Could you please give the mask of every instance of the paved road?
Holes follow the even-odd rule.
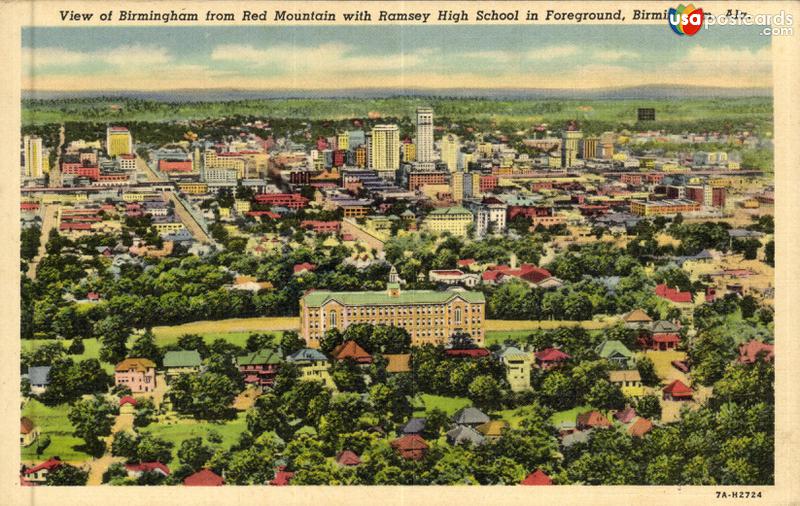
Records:
[[[211,238],[203,229],[194,217],[184,205],[182,201],[172,192],[164,192],[165,198],[169,198],[174,204],[174,211],[175,213],[184,225],[192,234],[195,239],[204,244],[208,244],[213,242]]]
[[[137,172],[145,174],[150,182],[158,182],[167,181],[168,179],[159,176],[141,156],[137,156],[136,160],[137,164]]]
[[[36,257],[29,263],[29,267],[27,274],[30,279],[36,279],[36,272],[38,264],[45,254],[50,231],[58,228],[58,221],[57,217],[60,204],[47,204],[42,206],[40,213],[42,219],[42,223],[39,248]]]

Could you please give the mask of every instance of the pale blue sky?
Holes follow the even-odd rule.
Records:
[[[758,27],[711,27],[692,37],[677,37],[665,23],[661,25],[633,26],[589,25],[576,26],[488,25],[421,26],[237,27],[93,27],[70,28],[40,27],[23,29],[23,88],[47,90],[160,90],[180,88],[313,89],[402,87],[437,88],[581,88],[659,84],[731,86],[771,86],[770,39],[758,35]]]

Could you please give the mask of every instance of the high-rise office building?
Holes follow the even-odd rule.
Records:
[[[123,154],[133,154],[133,149],[132,138],[129,130],[124,127],[107,127],[107,133],[106,150],[108,155],[112,157]]]
[[[382,176],[393,175],[400,165],[400,148],[399,127],[396,125],[376,125],[372,130],[370,152],[371,168],[379,172]]]
[[[44,164],[43,159],[43,149],[42,140],[40,137],[32,136],[26,136],[23,138],[24,150],[24,176],[36,178],[41,176],[43,172],[43,168]]]
[[[449,172],[454,173],[458,167],[458,155],[460,148],[460,142],[458,137],[453,134],[447,134],[442,138],[440,147],[441,151],[441,159],[447,166]],[[418,152],[418,159],[419,157],[419,150]]]
[[[599,141],[598,137],[588,137],[583,140],[582,146],[581,157],[586,160],[598,157],[597,152]]]
[[[563,132],[561,151],[561,167],[566,168],[572,166],[578,157],[582,132],[578,129],[576,124],[572,121]]]
[[[433,132],[433,108],[417,108],[417,120],[416,143],[417,148],[416,160],[422,162],[430,162],[434,161],[434,151],[433,147],[434,143]]]

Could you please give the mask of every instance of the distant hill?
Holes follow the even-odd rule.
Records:
[[[132,98],[165,102],[210,102],[267,99],[296,98],[368,98],[413,97],[481,98],[496,99],[580,99],[589,100],[650,99],[770,97],[772,88],[730,88],[695,86],[647,85],[636,87],[594,89],[473,89],[464,88],[454,89],[353,89],[331,90],[283,90],[191,89],[160,91],[92,91],[70,92],[23,90],[22,99],[44,99],[109,97]]]

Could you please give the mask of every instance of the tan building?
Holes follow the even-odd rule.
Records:
[[[506,369],[506,378],[513,392],[523,391],[531,389],[530,374],[531,374],[532,354],[521,350],[515,347],[507,347],[500,353],[500,357]]]
[[[300,299],[300,324],[301,334],[310,348],[319,348],[321,338],[327,330],[335,328],[343,332],[350,324],[365,323],[376,325],[390,325],[406,329],[411,337],[412,345],[433,344],[443,344],[456,332],[466,333],[481,347],[484,342],[485,298],[482,292],[462,291],[443,291],[421,290],[401,291],[394,269],[385,292],[335,292],[320,290],[307,293]]]
[[[448,232],[455,236],[466,236],[468,230],[474,219],[472,213],[463,207],[452,207],[437,209],[429,213],[424,220],[424,225],[429,231],[439,233]]]

